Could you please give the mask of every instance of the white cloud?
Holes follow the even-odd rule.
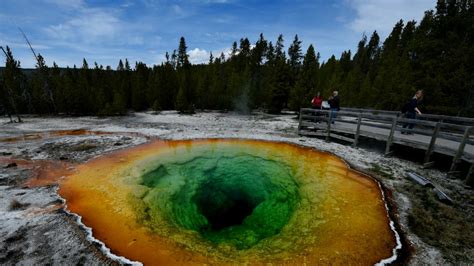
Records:
[[[203,49],[195,48],[188,52],[189,56],[189,61],[193,64],[198,64],[207,63],[209,60],[210,53]]]
[[[138,28],[143,29],[143,25],[136,25],[132,23],[128,23],[120,19],[120,10],[109,8],[92,8],[82,4],[75,11],[75,15],[58,24],[47,26],[44,30],[48,36],[54,40],[58,44],[66,44],[66,46],[80,50],[81,47],[93,46],[108,45],[112,44],[117,45],[142,45],[145,41]],[[57,0],[48,0],[51,1],[59,1]],[[75,1],[79,3],[83,1]]]
[[[193,64],[204,64],[209,62],[210,54],[210,52],[204,49],[196,48],[195,48],[191,50],[187,52],[187,53],[189,57],[189,61]],[[227,60],[230,57],[231,53],[231,49],[229,48],[224,48],[226,49],[213,50],[212,53],[214,58],[219,58],[222,52]],[[158,63],[160,63],[165,61],[165,54],[159,54],[154,61]]]
[[[117,31],[119,30],[120,21],[114,15],[98,10],[90,9],[83,11],[81,15],[71,19],[70,20],[60,24],[51,26],[47,28],[47,32],[53,37],[64,40],[74,40],[78,37],[81,41],[88,42],[94,42],[101,38],[109,39],[117,35]]]
[[[415,20],[418,22],[422,19],[425,11],[431,9],[433,9],[435,4],[433,0],[347,0],[349,5],[356,11],[356,16],[354,20],[349,23],[349,27],[356,32],[366,32],[370,33],[376,29],[382,37],[388,36],[396,22],[403,18],[404,21]]]

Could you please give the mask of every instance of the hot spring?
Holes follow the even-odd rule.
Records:
[[[328,263],[373,264],[392,257],[397,240],[389,218],[380,186],[374,179],[349,169],[345,162],[335,156],[291,144],[249,140],[222,140],[157,141],[101,157],[79,166],[76,172],[61,183],[59,194],[66,199],[68,210],[81,216],[84,224],[93,229],[93,236],[111,249],[112,253],[146,264],[163,264],[272,263],[307,264]]]

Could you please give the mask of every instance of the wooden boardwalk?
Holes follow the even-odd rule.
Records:
[[[431,159],[432,153],[438,153],[453,157],[448,175],[458,175],[457,166],[463,160],[472,166],[467,174],[466,181],[474,174],[474,127],[474,118],[427,115],[422,115],[414,119],[406,119],[399,112],[348,108],[339,111],[334,124],[328,123],[330,111],[309,109],[303,108],[300,112],[300,117],[298,131],[300,135],[324,137],[328,141],[334,138],[349,142],[357,146],[360,136],[386,142],[385,154],[390,155],[392,144],[398,144],[424,150],[425,154],[423,159],[425,168],[433,165]],[[402,127],[408,123],[414,124],[414,128],[410,130]],[[401,134],[407,131],[411,134]]]

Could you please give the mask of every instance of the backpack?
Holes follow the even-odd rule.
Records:
[[[409,108],[410,104],[410,102],[409,102],[405,104],[404,104],[402,108],[401,109],[401,113],[403,114],[407,112]]]

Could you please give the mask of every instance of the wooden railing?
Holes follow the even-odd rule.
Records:
[[[465,125],[474,126],[474,118],[467,117],[453,116],[440,115],[428,114],[423,114],[421,115],[417,115],[417,119],[432,121],[437,122],[443,122],[453,124],[458,124]],[[373,109],[351,108],[344,107],[340,109],[343,111],[347,111],[361,113],[365,113],[379,115],[385,115],[400,116],[403,114],[399,111],[395,111],[379,110]]]
[[[433,153],[440,153],[453,157],[448,175],[460,174],[457,170],[459,163],[463,160],[471,164],[467,179],[471,178],[474,171],[474,138],[473,134],[474,128],[474,119],[463,117],[454,117],[434,115],[422,115],[414,119],[406,119],[400,112],[362,109],[344,108],[337,112],[337,116],[334,120],[335,124],[329,123],[331,111],[325,110],[319,110],[303,108],[300,112],[298,131],[299,135],[322,136],[328,141],[333,138],[352,143],[353,146],[357,146],[361,136],[386,142],[385,154],[390,155],[393,144],[403,145],[425,150],[423,161],[425,167],[431,167],[433,163],[431,159]],[[409,124],[415,125],[412,129],[407,128]],[[410,134],[403,136],[402,132]]]

